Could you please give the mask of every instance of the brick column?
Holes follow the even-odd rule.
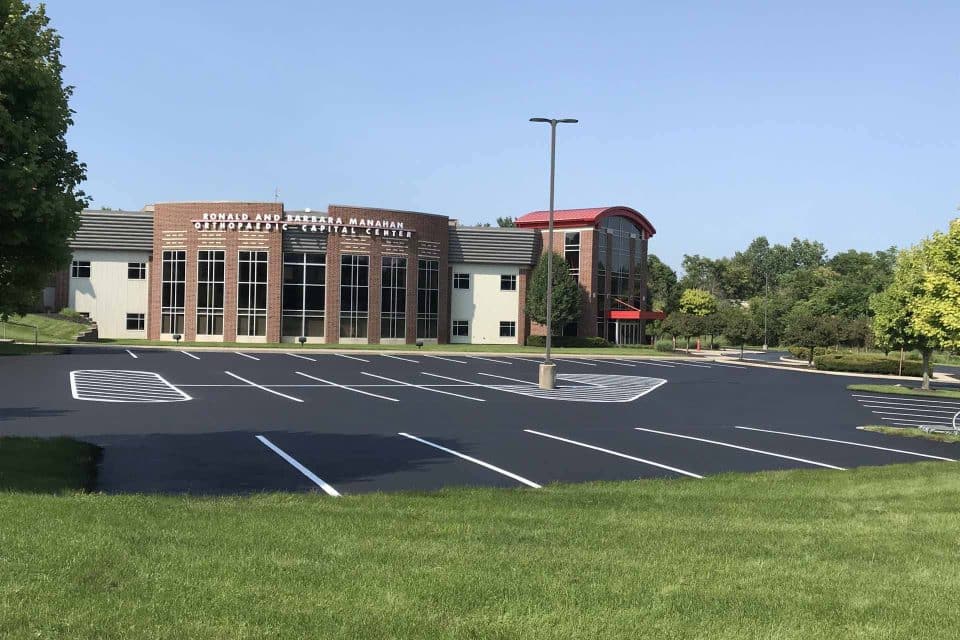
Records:
[[[528,282],[531,273],[529,269],[521,268],[518,277],[518,297],[517,340],[519,345],[524,345],[529,334],[530,330],[530,322],[525,312]]]
[[[417,243],[411,240],[408,244],[407,255],[406,290],[406,344],[415,344],[417,337],[416,325],[417,307],[417,288],[418,264]]]
[[[382,242],[373,240],[369,245],[368,307],[368,343],[373,344],[379,344],[381,340],[381,296],[382,274]]]
[[[339,343],[340,286],[341,266],[341,242],[339,236],[331,233],[327,239],[326,265],[325,316],[325,343]]]

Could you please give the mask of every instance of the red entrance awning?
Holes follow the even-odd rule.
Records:
[[[662,311],[618,310],[610,310],[607,315],[608,319],[613,320],[660,320],[666,318],[666,313]]]

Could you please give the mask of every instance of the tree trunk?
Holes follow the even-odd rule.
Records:
[[[929,390],[930,386],[929,367],[931,355],[931,350],[927,349],[921,350],[922,358],[922,390]]]
[[[816,348],[812,346],[807,349],[809,349],[808,354],[808,366],[812,366],[812,364],[814,356],[814,348]]]
[[[744,344],[741,344],[740,354],[740,358],[741,362],[743,360],[744,350]]]

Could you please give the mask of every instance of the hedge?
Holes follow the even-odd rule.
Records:
[[[899,358],[891,358],[877,355],[829,353],[813,357],[815,368],[819,370],[885,374],[891,374],[896,375],[900,373],[900,365]],[[906,359],[903,363],[902,375],[918,377],[922,377],[922,362],[918,360]]]
[[[597,337],[554,336],[551,341],[552,346],[559,347],[609,347],[613,345],[603,338]],[[544,347],[545,343],[546,337],[542,335],[532,335],[527,338],[526,342],[526,346]]]
[[[655,350],[663,352],[673,352],[674,350],[673,341],[669,339],[661,339],[656,341],[655,346]]]
[[[796,358],[806,361],[809,361],[809,348],[797,346],[790,346],[787,351]],[[823,355],[829,352],[829,349],[825,347],[814,347],[814,357]]]

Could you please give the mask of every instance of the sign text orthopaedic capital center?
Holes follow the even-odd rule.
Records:
[[[412,237],[413,230],[405,228],[404,223],[391,220],[364,218],[347,218],[305,214],[259,214],[237,213],[204,213],[200,219],[191,220],[196,231],[246,231],[257,232],[298,231],[313,233],[345,235],[362,235],[407,238]]]

